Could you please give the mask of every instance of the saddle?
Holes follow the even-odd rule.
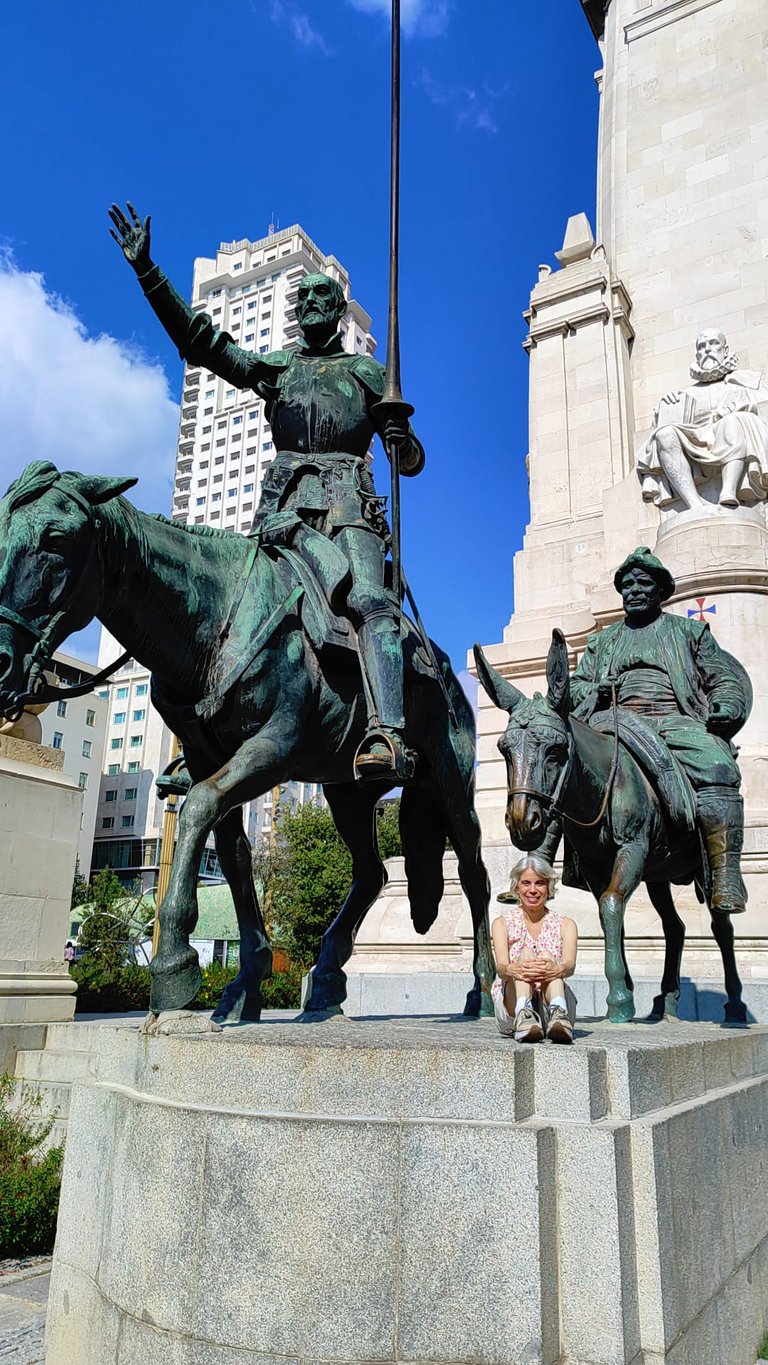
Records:
[[[332,647],[358,652],[357,633],[344,612],[346,595],[350,580],[349,566],[345,556],[328,537],[303,524],[291,546],[269,545],[268,550],[274,557],[278,573],[284,565],[290,572],[281,574],[287,584],[298,581],[303,590],[298,608],[304,628],[317,654]],[[404,664],[408,670],[423,678],[433,679],[436,675],[415,626],[405,615],[401,614],[401,636]]]
[[[660,802],[665,819],[673,828],[691,835],[697,828],[697,817],[695,799],[689,780],[681,765],[671,752],[663,738],[637,714],[619,707],[617,714],[619,742],[633,757],[651,784]],[[606,734],[615,734],[614,711],[596,712],[589,720],[590,727]]]

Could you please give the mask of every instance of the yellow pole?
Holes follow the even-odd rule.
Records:
[[[161,839],[157,885],[155,893],[155,916],[152,941],[152,958],[157,954],[159,941],[159,911],[168,889],[175,846],[175,834],[177,814],[178,797],[173,793],[166,798]],[[182,749],[178,739],[174,734],[172,738],[170,761],[177,757]]]

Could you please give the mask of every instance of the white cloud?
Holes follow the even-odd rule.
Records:
[[[401,20],[404,31],[408,34],[417,32],[423,36],[435,36],[443,31],[447,25],[451,6],[451,0],[402,0],[401,9]],[[351,4],[358,10],[369,13],[379,13],[389,20],[391,16],[391,0],[350,0]]]
[[[422,69],[416,81],[432,103],[450,110],[457,127],[469,127],[495,135],[499,130],[495,115],[496,106],[509,92],[509,84],[497,89],[485,87],[481,90],[471,86],[456,86],[443,84],[428,69]]]
[[[324,55],[330,55],[331,49],[325,38],[318,30],[314,28],[307,14],[302,10],[291,0],[272,0],[271,11],[272,20],[277,23],[284,23],[289,26],[297,42],[302,46],[319,50]]]
[[[169,514],[179,414],[162,367],[146,359],[130,344],[107,335],[92,337],[69,304],[47,291],[43,275],[18,269],[10,254],[0,256],[0,495],[30,460],[49,459],[59,467],[91,472],[139,476],[139,483],[129,496],[145,509]]]

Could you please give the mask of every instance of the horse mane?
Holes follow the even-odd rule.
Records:
[[[193,535],[209,538],[228,539],[234,534],[241,534],[228,529],[214,527],[202,524],[189,524],[177,522],[160,513],[149,514],[151,520],[164,524]]]

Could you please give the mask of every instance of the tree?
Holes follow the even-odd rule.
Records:
[[[336,830],[330,811],[308,803],[292,811],[283,807],[271,836],[263,836],[254,849],[253,868],[268,931],[296,966],[307,969],[316,961],[322,936],[342,906],[351,886],[352,874],[351,855]],[[398,824],[399,800],[382,803],[377,812],[377,837],[382,858],[400,855],[402,851]]]
[[[337,833],[329,810],[307,804],[280,816],[276,842],[282,849],[283,861],[274,878],[271,899],[271,915],[274,925],[276,941],[285,948],[292,961],[301,968],[308,968],[316,960],[322,935],[340,909],[349,890],[352,871],[351,856]]]
[[[89,896],[89,890],[87,881],[80,871],[79,860],[78,858],[76,865],[71,896],[71,909],[75,909],[78,906],[87,903]]]
[[[84,956],[96,961],[105,972],[116,972],[130,961],[134,961],[138,944],[151,935],[152,911],[143,905],[140,887],[127,892],[111,868],[101,869],[90,886],[88,907],[81,926],[79,940]]]
[[[391,857],[402,856],[402,846],[399,825],[400,797],[394,799],[382,801],[377,808],[377,838],[380,856],[385,860]]]

